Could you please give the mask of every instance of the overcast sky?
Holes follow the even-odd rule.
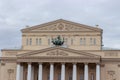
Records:
[[[26,25],[33,26],[31,25],[36,25],[47,22],[63,18],[61,19],[69,20],[75,22],[92,26],[95,26],[96,24],[100,25],[98,26],[104,30],[103,39],[104,48],[105,47],[120,48],[120,0],[0,0],[0,49],[7,48],[21,47],[21,34],[20,29],[25,28]]]

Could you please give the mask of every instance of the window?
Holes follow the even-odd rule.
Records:
[[[36,45],[38,45],[38,38],[36,38]]]
[[[27,38],[26,41],[26,45],[32,45],[32,38]]]
[[[68,43],[68,39],[66,38],[65,37],[64,43],[67,44]]]
[[[29,45],[29,39],[27,37],[26,41],[26,45]]]
[[[94,45],[96,45],[96,38],[94,38],[94,42],[93,40]]]
[[[71,37],[71,45],[73,45],[73,39]]]
[[[96,45],[96,38],[90,38],[90,45]]]
[[[41,45],[41,38],[36,38],[36,45]]]
[[[86,39],[84,38],[80,38],[80,45],[85,45],[86,43]]]
[[[32,45],[32,38],[30,38],[29,46],[30,45]]]
[[[48,45],[50,45],[51,44],[51,40],[49,38],[48,40]]]

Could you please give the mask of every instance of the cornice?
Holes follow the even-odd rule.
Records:
[[[89,58],[75,57],[21,57],[23,58],[19,58],[18,57],[17,62],[69,62],[69,63],[74,62],[85,63],[83,62],[95,63],[99,63],[100,61],[100,59],[96,58]]]
[[[110,63],[115,62],[120,62],[120,58],[101,58],[101,61],[104,62],[112,62]]]
[[[49,22],[42,24],[34,26],[27,28],[21,30],[22,32],[29,31],[33,29],[37,29],[37,28],[46,26],[57,23],[59,22],[60,24],[61,22],[73,25],[78,26],[89,29],[96,31],[102,31],[102,29],[90,26],[78,23],[74,22],[61,19],[57,20]]]
[[[102,31],[22,31],[22,33],[74,33],[72,32],[77,33],[83,33],[88,32],[93,33],[100,32]]]
[[[16,62],[17,60],[17,58],[15,57],[0,57],[0,60],[3,62]]]
[[[21,54],[17,55],[17,57],[25,57],[26,55],[26,57],[30,55],[39,54],[43,53],[43,52],[56,51],[54,52],[59,51],[61,50],[62,51],[72,52],[70,53],[76,54],[83,55],[91,57],[95,57],[100,58],[100,56],[98,55],[87,52],[80,51],[68,48],[58,47],[50,47],[52,48],[48,48],[40,50],[36,50],[29,52],[28,52]]]

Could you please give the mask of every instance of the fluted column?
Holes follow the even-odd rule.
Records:
[[[31,80],[31,79],[32,73],[31,75],[32,68],[31,63],[28,63],[28,71],[27,76],[27,80]]]
[[[100,65],[98,64],[96,64],[96,80],[100,80]]]
[[[71,80],[77,80],[77,67],[75,62],[73,65],[73,78],[72,76],[73,79]]]
[[[42,63],[39,63],[39,69],[38,76],[38,80],[42,80]]]
[[[54,80],[54,64],[52,62],[50,65],[50,80]]]
[[[84,80],[88,80],[88,64],[85,64],[84,67]]]
[[[62,63],[61,68],[61,80],[65,80],[65,65],[66,64]]]
[[[17,68],[16,72],[17,70],[16,75],[16,80],[20,80],[20,75],[21,77],[20,73],[21,74],[20,70],[21,66],[20,63],[17,63]]]

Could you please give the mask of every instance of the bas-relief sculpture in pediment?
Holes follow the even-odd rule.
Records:
[[[58,48],[54,47],[55,48],[50,48],[42,50],[30,52],[18,55],[18,57],[52,57],[50,56],[55,57],[53,56],[58,57],[84,57],[89,58],[87,57],[92,58],[99,58],[100,56],[89,53],[78,51],[75,50],[74,52],[72,49],[59,47]]]
[[[102,29],[98,28],[85,25],[77,23],[74,22],[61,19],[58,20],[50,22],[35,26],[29,27],[21,30],[24,32],[24,31],[33,32],[46,31],[102,31]]]
[[[71,57],[69,56],[74,57],[85,57],[85,55],[78,54],[70,52],[59,50],[52,50],[54,51],[50,51],[36,54],[30,55],[31,56],[36,57],[34,56],[38,57],[41,56],[39,57],[46,56],[57,56],[55,57],[59,56],[66,57]]]
[[[93,31],[89,29],[87,29],[82,27],[69,24],[63,23],[57,23],[55,24],[46,26],[37,28],[38,29],[34,29],[31,31]]]

